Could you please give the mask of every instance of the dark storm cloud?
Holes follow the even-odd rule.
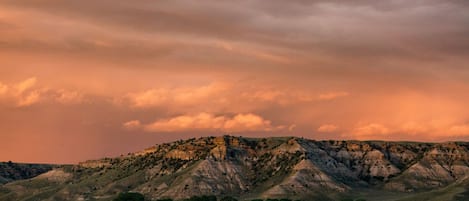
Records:
[[[468,5],[462,1],[385,1],[299,1],[245,1],[241,2],[225,1],[148,1],[131,2],[122,0],[114,1],[70,1],[48,0],[46,1],[6,1],[2,3],[21,9],[25,8],[78,20],[83,20],[101,25],[154,34],[179,34],[187,36],[195,36],[195,40],[205,38],[244,42],[274,48],[280,48],[291,53],[314,54],[324,54],[337,56],[366,57],[407,57],[425,60],[428,56],[466,53],[469,48],[466,37],[469,33],[469,18],[467,12]]]
[[[365,1],[304,1],[300,0],[286,1],[197,1],[154,1],[146,0],[135,2],[120,0],[88,1],[33,0],[29,1],[2,1],[0,7],[27,15],[29,12],[34,17],[25,20],[35,26],[5,22],[18,27],[25,26],[38,33],[22,34],[11,40],[8,36],[0,38],[0,49],[27,50],[38,53],[63,54],[125,63],[134,68],[166,69],[170,65],[174,73],[209,71],[214,73],[239,72],[246,74],[262,73],[269,77],[276,77],[280,74],[289,75],[295,81],[312,84],[335,82],[350,82],[356,84],[368,80],[387,83],[393,80],[400,80],[399,85],[425,85],[441,76],[458,75],[460,80],[465,80],[469,42],[469,23],[468,4],[463,1]],[[47,27],[42,26],[43,21],[50,21]],[[12,29],[12,36],[17,31]],[[298,80],[294,77],[305,77]],[[289,80],[287,76],[281,79]]]

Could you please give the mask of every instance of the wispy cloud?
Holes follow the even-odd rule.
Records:
[[[56,96],[55,101],[59,102],[59,103],[67,105],[68,104],[79,104],[84,102],[85,100],[84,94],[77,91],[67,90],[61,89],[56,91]]]
[[[0,83],[0,96],[1,96],[7,93],[8,89],[8,86],[4,84]]]
[[[123,127],[126,129],[131,130],[133,130],[141,128],[141,126],[142,126],[140,121],[138,120],[133,120],[123,123]]]
[[[9,86],[5,84],[0,83],[0,99],[6,100],[6,102],[9,102],[17,107],[25,107],[30,106],[39,102],[42,94],[42,90],[36,87],[35,88],[37,80],[36,77],[32,77],[17,83]]]
[[[221,83],[213,83],[208,85],[196,87],[188,87],[166,88],[160,88],[147,90],[142,92],[134,93],[130,93],[126,95],[125,99],[130,102],[131,106],[139,108],[151,107],[164,106],[170,104],[185,105],[189,105],[202,102],[208,99],[218,98],[222,92],[226,89],[225,85]]]
[[[21,94],[27,90],[30,89],[36,85],[37,79],[36,77],[31,77],[33,78],[29,78],[15,85],[16,92],[17,94]]]
[[[320,94],[318,98],[320,99],[318,100],[331,100],[343,97],[348,96],[351,94],[347,92],[339,91],[341,92],[330,92],[322,94]]]
[[[387,135],[391,133],[391,130],[382,124],[374,123],[364,125],[360,125],[354,128],[351,133],[354,136],[352,137],[360,140],[381,139],[386,139]]]

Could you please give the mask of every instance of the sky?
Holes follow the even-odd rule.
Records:
[[[195,137],[227,134],[252,137],[299,136],[311,139],[417,141],[439,142],[469,139],[469,3],[465,0],[391,0],[385,1],[363,0],[342,1],[330,0],[251,0],[239,1],[217,0],[88,0],[74,1],[52,0],[0,0],[0,161],[55,163],[75,163],[89,159],[115,156],[141,150],[154,144]]]

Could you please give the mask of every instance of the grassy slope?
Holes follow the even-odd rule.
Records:
[[[465,180],[465,181],[452,184],[446,187],[440,189],[434,190],[427,192],[417,193],[406,197],[401,199],[397,199],[396,201],[456,201],[469,200],[469,180]]]

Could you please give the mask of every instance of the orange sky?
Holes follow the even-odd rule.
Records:
[[[433,141],[469,140],[469,43],[469,4],[464,1],[431,0],[414,2],[393,0],[382,2],[367,0],[346,1],[260,0],[241,1],[205,0],[135,1],[113,0],[91,1],[32,0],[28,1],[5,0],[0,2],[0,139],[0,161],[70,163],[140,150],[153,144],[191,137],[226,134],[249,136],[302,136],[314,139],[361,139]]]

